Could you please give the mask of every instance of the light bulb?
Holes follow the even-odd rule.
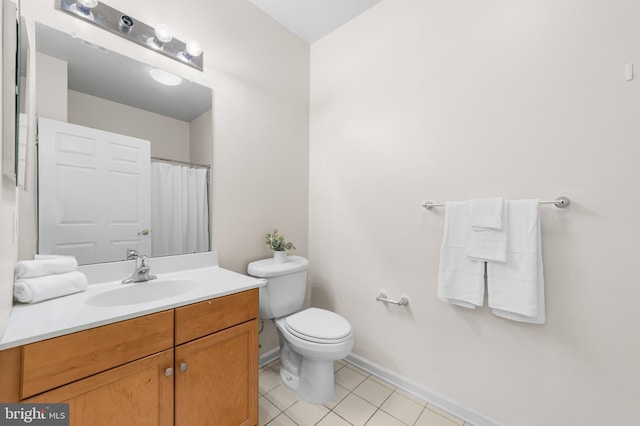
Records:
[[[88,8],[92,8],[96,7],[99,2],[98,0],[77,0],[77,3],[81,4],[84,7]]]
[[[181,52],[178,56],[183,60],[188,62],[192,60],[193,58],[198,56],[202,54],[202,48],[198,42],[194,40],[190,40],[192,41],[187,42],[185,51]]]
[[[158,25],[155,29],[155,35],[156,39],[163,43],[167,43],[171,41],[172,39],[172,33],[170,29],[165,25]]]
[[[90,16],[91,14],[91,9],[96,7],[100,1],[96,0],[77,0],[76,4],[75,4],[77,11],[81,14],[86,16]]]
[[[186,52],[192,57],[196,57],[202,54],[202,48],[200,44],[196,41],[192,40],[186,43]]]
[[[170,42],[172,39],[172,33],[170,29],[165,25],[160,24],[156,27],[154,31],[156,35],[148,38],[147,44],[151,47],[159,50],[163,49],[164,44]]]

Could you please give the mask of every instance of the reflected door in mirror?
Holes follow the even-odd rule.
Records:
[[[141,230],[150,229],[150,143],[144,140],[44,118],[40,118],[38,123],[39,131],[39,252],[49,254],[74,255],[80,264],[123,260],[127,249],[137,249],[140,254],[150,254],[150,236]]]

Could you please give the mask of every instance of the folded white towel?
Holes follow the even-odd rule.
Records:
[[[440,260],[437,293],[439,299],[452,304],[469,308],[474,308],[483,304],[484,292],[484,263],[471,260],[464,253],[469,215],[469,202],[445,202],[445,211],[444,234]]]
[[[503,207],[506,203],[503,197],[494,198],[474,199],[470,200],[470,214],[469,223],[471,227],[483,229],[494,229],[499,230],[503,229],[503,218],[507,215],[503,215]]]
[[[56,256],[58,257],[44,258],[44,259],[20,261],[15,264],[14,271],[15,279],[31,278],[64,273],[75,271],[78,266],[78,264],[74,256]]]
[[[469,224],[465,227],[467,232],[466,236],[467,240],[464,251],[464,254],[472,260],[492,262],[506,262],[507,258],[508,224],[508,211],[509,201],[500,198],[495,201],[483,202],[486,200],[470,200],[470,211]],[[473,220],[471,211],[474,205],[477,205],[476,210],[483,214],[477,213],[477,220]],[[473,222],[477,225],[481,223],[488,224],[492,222],[491,226],[484,227],[478,226],[473,226]],[[489,205],[493,207],[499,207],[501,211],[497,214]],[[483,213],[490,211],[491,215]]]
[[[14,282],[14,297],[18,302],[27,303],[34,303],[86,290],[88,286],[88,282],[86,277],[82,272],[76,271],[66,273],[32,278],[19,279]]]
[[[488,303],[495,315],[514,320],[539,324],[543,324],[545,320],[544,284],[541,245],[541,233],[539,215],[539,200],[509,201],[508,236],[509,249],[506,263],[487,263],[487,269]]]
[[[54,259],[68,257],[73,257],[71,256],[60,255],[42,254],[34,254],[34,259],[37,260],[50,259]]]

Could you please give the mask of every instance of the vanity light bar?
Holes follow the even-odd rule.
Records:
[[[56,8],[77,18],[91,23],[110,32],[190,66],[203,71],[203,54],[200,50],[195,52],[191,49],[187,50],[187,44],[175,38],[171,38],[165,42],[166,38],[159,40],[156,29],[121,12],[101,2],[96,2],[95,6],[85,7],[87,1],[65,0],[57,0]]]

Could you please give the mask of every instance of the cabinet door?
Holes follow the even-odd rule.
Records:
[[[41,394],[23,401],[27,402],[56,403],[69,403],[70,426],[120,426],[173,425],[173,410],[174,374],[165,375],[165,370],[173,366],[173,350],[168,350],[127,364]]]
[[[258,327],[256,319],[179,346],[175,350],[175,388],[176,404],[175,409],[176,425],[192,426],[197,425],[238,426],[252,426],[258,424]]]

